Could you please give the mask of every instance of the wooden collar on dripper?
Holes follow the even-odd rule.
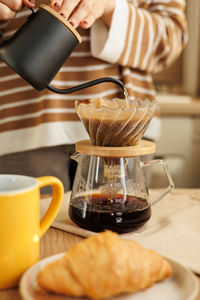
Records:
[[[107,157],[111,157],[115,158],[126,157],[126,158],[131,157],[146,155],[154,153],[156,148],[155,143],[145,140],[141,140],[137,145],[131,146],[117,147],[101,146],[93,145],[91,141],[89,140],[83,140],[76,143],[76,151],[80,153],[94,156]]]

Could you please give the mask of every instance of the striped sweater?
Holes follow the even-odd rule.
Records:
[[[61,88],[66,88],[80,84],[86,81],[106,76],[112,76],[122,81],[128,91],[130,97],[148,98],[152,101],[156,96],[151,74],[162,70],[173,63],[181,52],[187,40],[187,26],[184,13],[185,7],[185,0],[116,0],[116,5],[110,29],[99,18],[89,30],[77,29],[84,40],[73,52],[54,79],[51,84]],[[66,144],[71,144],[88,136],[74,109],[74,100],[79,99],[85,99],[97,97],[113,98],[121,96],[119,87],[111,83],[105,83],[67,95],[59,95],[46,90],[39,92],[32,87],[2,62],[0,63],[0,155],[44,147]],[[27,8],[18,13],[14,21],[9,22],[4,33],[7,37],[11,36],[16,29],[20,27],[30,13]],[[157,138],[156,127],[159,118],[154,118],[147,134],[151,138]],[[36,9],[40,3],[36,0]]]

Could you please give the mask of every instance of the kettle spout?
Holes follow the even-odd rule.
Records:
[[[123,91],[124,93],[125,89],[125,88],[122,82],[119,80],[113,77],[104,77],[100,78],[86,82],[82,84],[70,88],[64,89],[60,89],[53,86],[49,84],[46,88],[55,93],[62,94],[67,94],[71,93],[76,92],[83,89],[88,88],[95,85],[107,82],[111,82],[118,85]]]

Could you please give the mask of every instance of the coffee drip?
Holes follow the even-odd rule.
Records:
[[[145,224],[151,218],[151,206],[158,201],[165,195],[170,192],[173,187],[173,182],[167,170],[166,165],[162,160],[156,160],[143,163],[140,160],[140,156],[155,153],[155,144],[149,141],[142,140],[142,137],[157,108],[157,103],[146,100],[142,101],[138,99],[125,101],[126,100],[117,98],[112,100],[98,99],[79,101],[75,103],[76,110],[90,137],[90,140],[80,141],[76,143],[76,153],[71,157],[78,162],[78,165],[72,190],[69,208],[69,215],[74,222],[83,228],[97,232],[109,229],[120,233],[133,231]],[[148,188],[144,173],[144,168],[150,167],[156,163],[162,165],[168,178],[169,186],[156,196],[150,202]]]

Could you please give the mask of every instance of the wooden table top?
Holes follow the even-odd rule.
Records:
[[[71,234],[67,233],[63,231],[51,228],[46,232],[46,233],[41,239],[40,246],[41,244],[41,259],[59,253],[64,252],[73,245],[78,242],[81,241],[82,238],[78,236]],[[17,289],[12,289],[4,290],[0,291],[0,299],[3,300],[19,300],[23,299],[20,296],[18,289],[16,288]],[[195,300],[200,300],[200,294],[197,299]],[[199,285],[200,283],[200,277],[198,277],[199,279]]]

